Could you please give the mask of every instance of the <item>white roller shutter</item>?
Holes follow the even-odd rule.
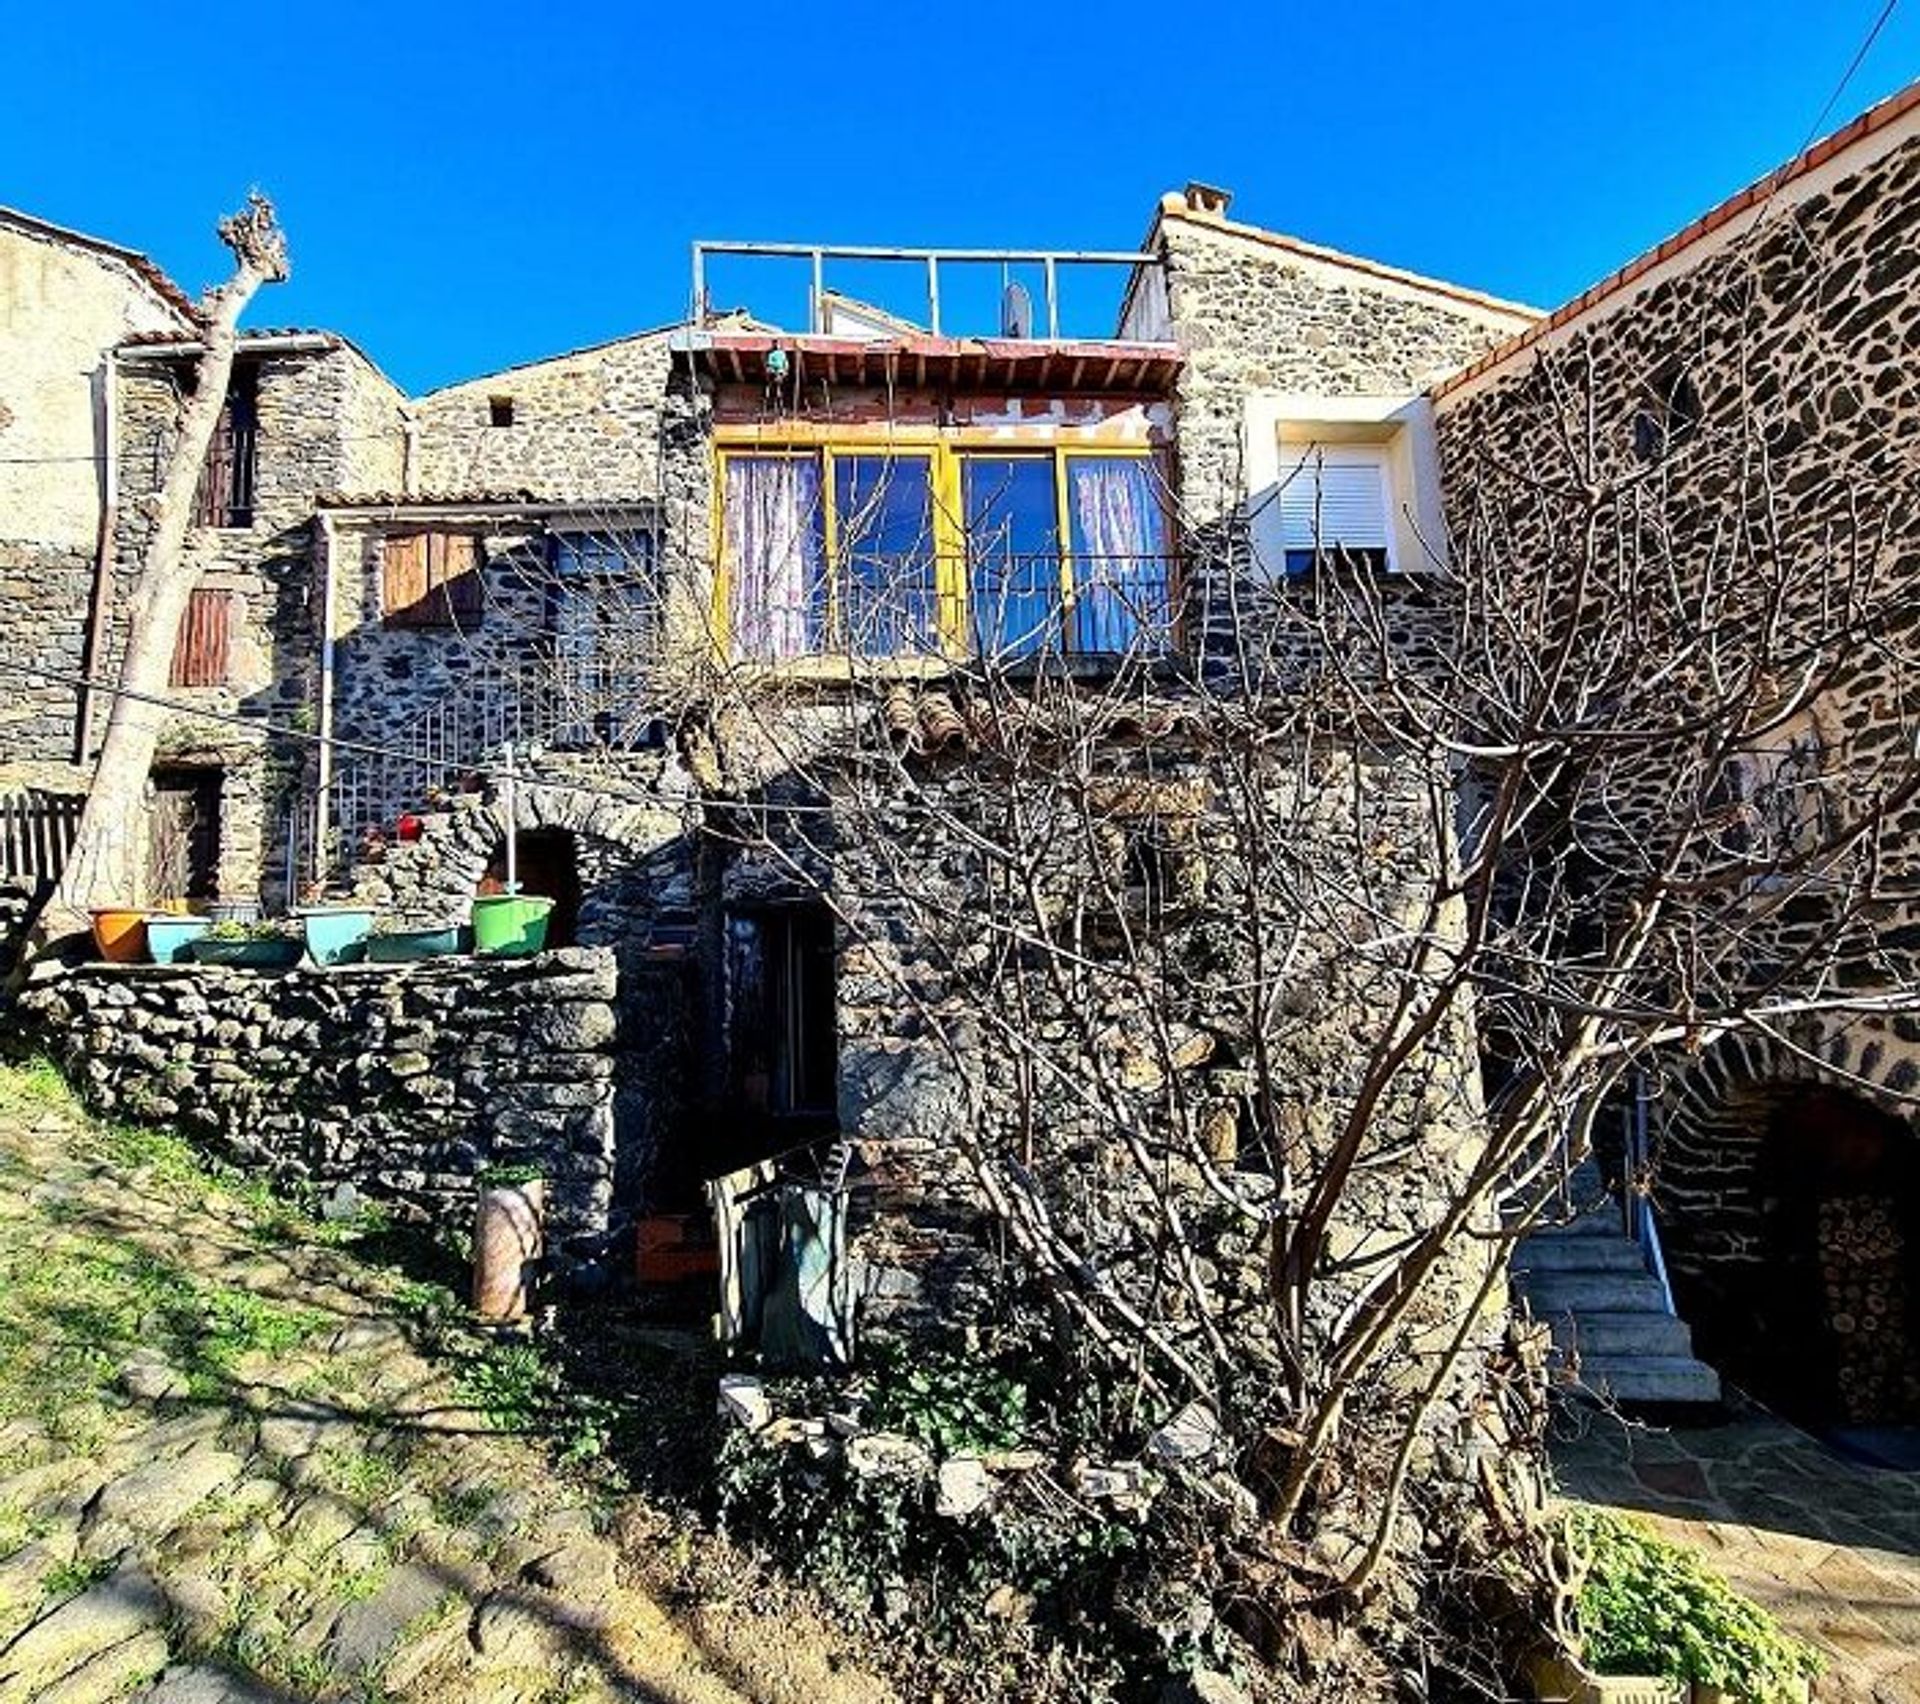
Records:
[[[1329,449],[1286,446],[1282,451],[1279,501],[1283,547],[1286,551],[1326,551],[1338,548],[1386,551],[1392,563],[1390,488],[1384,451],[1346,446]]]

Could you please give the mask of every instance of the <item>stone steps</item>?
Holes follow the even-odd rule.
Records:
[[[1511,1269],[1515,1293],[1551,1332],[1558,1376],[1564,1384],[1594,1396],[1629,1404],[1706,1404],[1720,1400],[1719,1376],[1693,1355],[1690,1329],[1669,1310],[1661,1283],[1648,1268],[1642,1248],[1624,1230],[1617,1204],[1607,1193],[1597,1167],[1589,1162],[1574,1171],[1566,1192],[1576,1215],[1564,1223],[1545,1226],[1524,1237],[1513,1250]]]

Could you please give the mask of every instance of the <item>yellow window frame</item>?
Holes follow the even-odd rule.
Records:
[[[712,619],[717,650],[723,659],[731,658],[731,563],[727,556],[725,502],[728,462],[738,459],[810,459],[820,465],[825,559],[828,565],[828,632],[836,631],[839,595],[839,518],[835,462],[839,459],[928,459],[935,566],[936,621],[942,650],[950,660],[964,660],[972,654],[968,607],[970,568],[963,501],[963,462],[970,456],[998,459],[1047,459],[1052,462],[1062,610],[1070,614],[1079,593],[1071,526],[1069,464],[1076,459],[1134,459],[1165,464],[1165,445],[1085,441],[1036,443],[1010,439],[996,428],[919,428],[884,436],[823,434],[814,429],[715,439],[712,559],[715,565]],[[1172,574],[1172,515],[1162,503],[1162,517]],[[847,654],[833,649],[816,655],[843,659]]]

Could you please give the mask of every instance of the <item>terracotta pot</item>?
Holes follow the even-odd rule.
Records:
[[[144,960],[147,950],[145,910],[129,908],[100,908],[90,912],[94,942],[102,958],[112,963],[135,963]]]
[[[482,1323],[511,1323],[524,1320],[530,1311],[539,1264],[544,1254],[545,1180],[535,1179],[515,1184],[482,1185],[477,1210],[473,1250],[473,1309]]]

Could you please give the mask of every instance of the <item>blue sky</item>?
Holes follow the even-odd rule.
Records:
[[[1881,0],[1622,0],[1607,5],[1385,0],[1330,6],[1294,0],[908,5],[621,5],[617,0],[202,3],[186,15],[142,0],[73,0],[65,7],[15,7],[0,75],[0,201],[147,250],[192,290],[221,273],[212,222],[255,182],[276,196],[294,248],[295,278],[257,304],[255,323],[325,325],[353,335],[400,383],[417,390],[676,318],[689,299],[688,243],[696,236],[919,245],[1131,248],[1160,193],[1195,176],[1235,190],[1235,216],[1543,306],[1561,301],[1798,149],[1880,9]],[[1920,75],[1920,0],[1908,0],[1886,27],[1825,129]],[[715,297],[758,305],[730,276]]]

